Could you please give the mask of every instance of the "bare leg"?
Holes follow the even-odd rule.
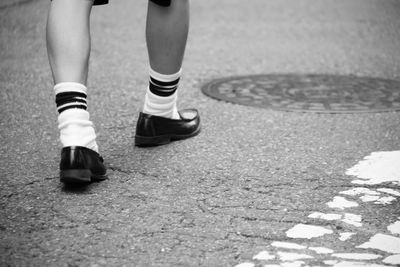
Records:
[[[88,64],[90,52],[90,33],[89,20],[91,9],[93,4],[93,0],[52,0],[47,23],[47,44],[49,61],[52,71],[54,83],[54,90],[56,98],[57,109],[59,113],[58,120],[58,127],[60,131],[60,140],[64,147],[82,146],[98,152],[95,131],[89,114],[86,110],[87,106],[86,98],[87,94],[87,90],[86,86],[88,73]]]
[[[53,75],[54,83],[69,82],[76,82],[86,85],[88,73],[88,64],[90,52],[90,32],[89,19],[92,6],[94,0],[53,0],[49,11],[47,25],[47,45],[49,60]]]
[[[151,68],[156,71],[163,74],[170,74],[177,73],[181,68],[185,50],[188,33],[189,23],[189,0],[172,0],[171,7],[161,7],[152,2],[149,1],[146,30],[146,37],[150,63]]]
[[[191,137],[197,135],[200,130],[200,119],[197,110],[192,109],[178,111],[176,103],[177,101],[177,90],[181,72],[181,68],[187,40],[189,24],[189,0],[172,0],[170,6],[166,7],[160,6],[149,0],[147,20],[146,36],[150,65],[150,79],[145,98],[143,110],[139,116],[136,128],[135,143],[138,146],[150,146],[167,144],[172,141]]]

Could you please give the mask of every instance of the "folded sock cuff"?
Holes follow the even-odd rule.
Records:
[[[180,69],[177,73],[171,74],[162,74],[157,72],[151,68],[149,68],[149,75],[157,80],[161,81],[162,82],[169,82],[174,81],[180,78],[182,71],[182,69]]]
[[[79,83],[71,82],[62,82],[64,83],[59,83],[54,86],[54,92],[56,95],[60,93],[71,92],[77,92],[84,93],[86,96],[87,92],[87,89],[85,85]]]
[[[58,127],[60,131],[60,139],[63,146],[83,146],[91,149],[98,152],[98,148],[95,140],[96,136],[93,124],[90,120],[89,112],[82,109],[75,108],[71,109],[68,109],[59,114],[58,119]]]
[[[82,109],[78,109],[74,108],[75,109],[69,109],[59,114],[58,119],[58,123],[61,124],[65,123],[66,121],[73,120],[79,120],[90,121],[90,115],[87,111]]]

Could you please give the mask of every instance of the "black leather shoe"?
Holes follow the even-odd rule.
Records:
[[[179,112],[180,119],[176,120],[147,114],[140,112],[136,127],[135,144],[137,146],[156,146],[170,143],[172,141],[184,139],[197,135],[200,131],[200,118],[197,110],[193,109],[187,109]]]
[[[98,153],[86,147],[74,146],[64,147],[61,152],[60,171],[60,181],[64,183],[72,184],[81,183],[87,183],[95,181],[99,181],[107,179],[106,171],[106,167],[104,166],[103,159]]]

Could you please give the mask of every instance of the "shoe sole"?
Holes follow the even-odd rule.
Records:
[[[172,141],[176,141],[186,139],[195,136],[199,134],[201,129],[199,127],[196,131],[190,134],[186,135],[164,135],[152,137],[138,136],[137,134],[135,137],[135,146],[142,147],[146,147],[163,145],[171,143]]]
[[[94,174],[88,169],[71,169],[67,170],[61,170],[60,173],[60,180],[62,183],[69,184],[86,184],[92,182],[101,181],[107,179],[107,175],[106,174],[102,175],[98,175]]]

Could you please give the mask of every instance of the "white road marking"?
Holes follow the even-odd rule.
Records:
[[[387,265],[374,264],[365,262],[361,262],[347,261],[343,261],[334,264],[333,267],[387,267]]]
[[[293,238],[302,238],[311,239],[315,237],[319,237],[324,235],[327,234],[332,234],[333,232],[332,230],[319,226],[301,224],[297,224],[286,232],[286,236]]]
[[[311,256],[306,254],[293,253],[285,252],[278,251],[277,253],[279,256],[281,260],[286,261],[296,261],[302,259],[310,259],[315,258]]]
[[[368,185],[373,185],[390,182],[396,185],[400,185],[400,151],[393,151],[389,152],[374,152],[365,158],[353,167],[346,171],[346,174],[358,177],[358,179],[352,181],[353,184]],[[381,255],[368,253],[334,253],[334,250],[323,247],[310,247],[307,249],[319,254],[332,254],[329,256],[340,258],[345,260],[325,260],[324,263],[336,267],[381,267],[388,266],[372,263],[365,262],[368,260],[375,260],[382,257]],[[379,233],[371,237],[369,241],[358,246],[355,248],[371,249],[375,249],[394,254],[383,259],[382,262],[393,265],[400,265],[400,238],[390,235]],[[390,204],[400,196],[400,192],[390,188],[379,188],[375,191],[365,187],[358,187],[350,189],[338,193],[352,197],[358,196],[361,201],[384,205]],[[279,264],[268,264],[263,266],[268,267],[301,267],[305,262],[300,260],[313,259],[314,257],[306,254],[277,251],[276,253],[271,254],[267,251],[262,251],[253,257],[254,260],[275,260],[278,254],[281,261]],[[287,237],[310,239],[334,233],[325,227],[305,224],[297,224],[286,232]],[[314,212],[308,216],[309,218],[326,220],[331,221],[335,220],[344,222],[358,227],[362,226],[362,219],[361,215],[346,213],[341,214]],[[341,196],[335,196],[332,201],[326,203],[329,207],[342,210],[360,206],[357,202],[349,200]],[[271,243],[271,246],[287,249],[294,249],[306,251],[307,247],[296,243],[275,241]],[[387,227],[388,231],[395,235],[400,235],[400,221],[396,221]],[[348,240],[357,233],[345,232],[340,234],[339,240],[344,241]],[[245,262],[234,267],[254,267],[255,263]]]
[[[393,255],[386,258],[382,261],[382,262],[393,265],[400,265],[400,254],[398,255]]]
[[[282,242],[276,241],[271,243],[272,246],[277,247],[291,249],[296,249],[298,250],[305,249],[308,247],[300,245],[295,243],[287,242]]]
[[[400,238],[399,238],[392,236],[378,233],[372,237],[371,238],[368,242],[364,243],[359,246],[357,246],[357,248],[361,248],[368,249],[368,248],[377,249],[390,253],[396,253],[396,254],[400,253]]]
[[[367,188],[362,187],[358,187],[349,190],[338,192],[341,194],[352,196],[363,195],[359,198],[364,202],[373,202],[376,204],[386,205],[390,203],[397,199],[392,196],[380,197],[381,193],[378,192]],[[379,190],[379,191],[398,196],[400,196],[400,192],[398,192],[394,190],[386,188],[382,188],[377,190]]]
[[[263,267],[300,267],[304,264],[306,264],[302,261],[295,261],[293,262],[282,262],[280,265],[276,264],[271,264],[263,265]]]
[[[388,226],[387,229],[393,234],[400,234],[400,221],[396,221],[396,222]]]
[[[261,251],[261,252],[254,256],[253,259],[258,260],[271,260],[275,259],[275,255],[272,255],[270,254],[266,251]]]
[[[361,196],[360,199],[364,202],[371,202],[376,201],[380,199],[380,196],[372,195],[363,195],[365,196]]]
[[[296,261],[292,262],[285,262],[281,263],[281,265],[279,266],[284,267],[300,267],[304,264],[306,264],[302,261]]]
[[[341,241],[345,241],[349,239],[354,235],[356,234],[354,233],[349,232],[346,232],[338,234],[340,235],[339,240]]]
[[[343,210],[346,208],[355,207],[359,206],[358,203],[357,203],[353,201],[349,201],[343,197],[337,196],[335,196],[331,202],[325,203],[331,208],[335,208]]]
[[[359,215],[348,213],[343,214],[345,215],[338,214],[334,214],[332,213],[326,214],[318,212],[314,212],[307,217],[311,218],[327,220],[331,221],[332,220],[338,220],[342,219],[341,221],[348,224],[358,227],[360,227],[362,226],[361,219],[361,215]]]
[[[360,260],[370,260],[377,259],[382,257],[381,255],[365,253],[335,253],[331,255],[334,257],[345,259]]]
[[[342,218],[342,215],[340,214],[328,213],[328,214],[317,212],[315,212],[311,214],[307,217],[311,218],[327,220],[338,220]]]
[[[396,201],[396,198],[391,196],[387,196],[389,197],[382,197],[380,198],[376,201],[373,203],[378,204],[384,205],[391,204],[395,199]]]
[[[364,158],[364,160],[359,162],[358,164],[346,171],[346,175],[356,176],[362,180],[358,180],[352,181],[352,183],[359,184],[367,184],[371,185],[375,184],[379,184],[387,182],[393,182],[400,185],[400,151],[385,151],[383,152],[374,152],[370,155]]]
[[[235,266],[236,267],[253,267],[256,265],[254,263],[246,262],[244,263],[242,263]]]
[[[326,261],[322,261],[327,265],[333,265],[338,263],[338,261],[336,260],[324,260]]]
[[[367,189],[369,188],[361,187],[357,187],[349,190],[338,192],[341,194],[349,195],[351,196],[355,196],[363,194],[366,195],[380,195],[380,193],[373,190]]]
[[[362,225],[361,221],[362,219],[361,215],[353,214],[349,213],[345,213],[344,215],[344,219],[341,221],[349,224],[350,224],[357,227],[361,227]]]

